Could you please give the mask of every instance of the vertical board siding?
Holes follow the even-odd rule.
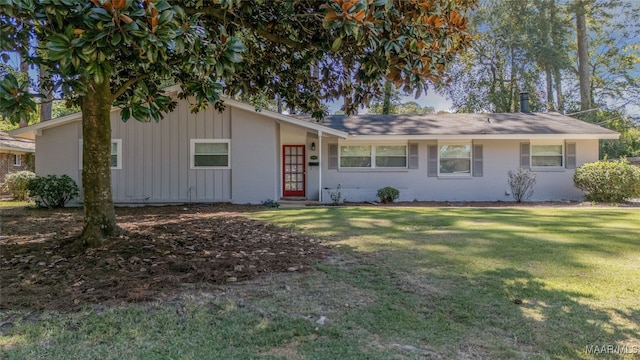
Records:
[[[170,190],[177,185],[179,190],[179,171],[174,170],[180,167],[181,159],[179,155],[179,151],[180,141],[178,134],[179,134],[179,119],[176,119],[170,123],[170,132],[175,135],[170,138],[171,149],[169,153],[170,164],[169,168],[170,176],[170,180],[167,184],[167,188],[163,190],[166,191],[168,195],[169,200],[175,201],[179,199],[178,190],[174,193]]]
[[[211,107],[197,114],[191,114],[187,102],[179,99],[177,108],[158,123],[141,123],[136,121],[122,122],[117,112],[112,117],[112,138],[123,139],[122,151],[123,161],[123,170],[112,170],[112,176],[115,202],[131,202],[135,203],[184,201],[201,202],[230,201],[231,197],[230,182],[231,171],[226,169],[216,170],[190,170],[190,139],[203,138],[225,139],[230,137],[230,119],[228,108],[222,115]]]
[[[180,160],[176,169],[174,169],[178,174],[179,180],[177,188],[177,199],[185,199],[190,202],[191,196],[189,186],[189,170],[190,165],[189,150],[190,143],[188,133],[189,135],[189,116],[190,112],[187,106],[179,105],[177,110],[173,113],[178,116],[175,120],[178,124],[178,130],[179,128],[178,139],[179,145],[177,150]]]
[[[153,183],[151,198],[163,198],[161,188],[162,190],[162,181],[164,181],[162,154],[163,142],[163,135],[168,131],[163,131],[167,124],[165,123],[157,123],[152,125],[150,129],[149,129],[152,134],[153,150],[151,155],[153,167],[153,173],[152,185]],[[167,136],[167,143],[169,139]]]

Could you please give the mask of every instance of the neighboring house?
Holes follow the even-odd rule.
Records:
[[[28,170],[33,171],[35,147],[35,142],[31,140],[12,136],[4,132],[0,132],[0,185],[4,182],[6,175],[19,171]],[[0,194],[5,194],[5,193],[0,186]]]
[[[118,109],[112,110],[112,182],[114,201],[118,203],[224,202],[243,203],[259,203],[265,200],[283,198],[331,201],[329,194],[340,184],[342,197],[348,201],[376,200],[376,190],[387,185],[400,189],[400,200],[446,201],[511,201],[506,172],[523,166],[535,171],[537,178],[533,200],[580,200],[584,194],[573,186],[573,169],[581,164],[598,160],[598,139],[618,139],[618,133],[559,114],[548,113],[397,115],[332,116],[320,122],[267,111],[257,112],[252,105],[225,99],[226,109],[220,113],[212,108],[193,115],[186,100],[178,100],[178,107],[158,123],[121,122]],[[81,183],[81,115],[74,114],[13,131],[13,135],[35,139],[39,152],[36,161],[36,174],[67,174]]]

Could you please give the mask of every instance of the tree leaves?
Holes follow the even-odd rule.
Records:
[[[17,78],[12,73],[6,73],[0,83],[0,113],[4,117],[8,118],[13,124],[19,123],[21,119],[27,119],[31,113],[36,111],[36,104],[33,100],[32,96],[29,96],[28,89],[28,82],[19,83]]]
[[[202,108],[207,98],[217,102],[221,91],[250,94],[263,92],[274,98],[279,95],[289,107],[296,107],[308,113],[322,114],[322,101],[347,96],[346,112],[351,113],[362,103],[366,103],[379,93],[382,78],[392,79],[396,86],[406,91],[425,89],[433,82],[442,80],[447,65],[455,55],[469,46],[471,37],[466,28],[466,13],[475,1],[355,0],[303,0],[294,4],[253,1],[228,1],[217,4],[203,3],[203,8],[193,9],[190,0],[180,0],[189,11],[188,16],[181,7],[162,0],[11,0],[10,9],[3,9],[3,17],[12,12],[11,18],[29,28],[37,29],[48,51],[48,59],[33,59],[44,64],[49,60],[65,97],[83,96],[82,78],[110,82],[116,106],[131,106],[132,85],[143,81],[146,85],[175,82],[182,85],[186,94],[197,96],[194,108]],[[154,113],[138,110],[130,114],[145,121]],[[7,41],[0,40],[5,46],[16,37],[28,38],[15,31]],[[36,19],[32,25],[22,20]],[[318,76],[308,76],[315,70]]]

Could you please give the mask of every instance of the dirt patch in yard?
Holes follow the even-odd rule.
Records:
[[[117,304],[147,301],[182,291],[185,285],[206,287],[234,283],[278,272],[300,272],[310,269],[311,265],[326,257],[331,252],[318,239],[247,218],[240,212],[256,210],[260,207],[222,205],[194,205],[116,209],[117,221],[124,231],[122,235],[97,248],[84,248],[74,242],[82,230],[82,209],[66,209],[50,211],[19,208],[2,210],[2,221],[0,225],[0,310],[15,310],[19,309],[73,311],[90,304]]]

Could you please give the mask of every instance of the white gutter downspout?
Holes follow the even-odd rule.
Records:
[[[319,188],[319,202],[322,203],[322,166],[323,168],[322,161],[322,138],[323,134],[321,130],[318,130],[318,156],[319,172],[318,170],[319,178],[319,182],[318,180]]]

